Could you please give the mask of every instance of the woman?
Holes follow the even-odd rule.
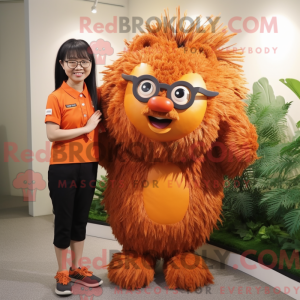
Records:
[[[95,287],[102,284],[102,280],[94,275],[85,267],[80,267],[80,260],[82,256],[88,216],[95,189],[98,165],[98,124],[101,120],[101,112],[97,108],[97,97],[95,69],[95,62],[93,53],[88,43],[82,40],[69,39],[58,50],[55,66],[55,90],[48,96],[45,120],[48,140],[52,141],[51,156],[48,174],[48,185],[55,215],[54,236],[54,244],[58,265],[58,270],[55,277],[57,281],[55,291],[57,295],[65,295],[72,294],[71,280],[89,287]],[[72,252],[72,265],[68,271],[66,265],[66,250],[70,245]]]

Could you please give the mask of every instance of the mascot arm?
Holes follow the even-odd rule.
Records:
[[[242,175],[243,171],[257,159],[257,155],[256,152],[258,148],[257,138],[258,138],[255,127],[249,120],[246,114],[243,106],[245,105],[241,100],[237,104],[236,109],[229,113],[228,113],[221,119],[220,124],[219,137],[216,144],[218,151],[219,163],[224,174],[231,178]]]

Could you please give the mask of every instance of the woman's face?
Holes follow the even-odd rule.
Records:
[[[92,65],[92,61],[86,55],[86,58],[79,58],[75,57],[67,58],[64,61],[60,60],[59,61],[61,65],[65,71],[66,74],[69,78],[70,79],[75,82],[80,82],[85,80],[89,75],[91,71]],[[77,61],[77,66],[76,65],[75,61],[76,63]],[[76,66],[75,68],[72,67]]]

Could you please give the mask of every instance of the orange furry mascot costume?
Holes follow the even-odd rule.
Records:
[[[192,291],[199,287],[213,282],[213,277],[202,258],[193,252],[208,240],[221,214],[225,174],[231,178],[241,174],[246,167],[257,159],[256,152],[258,147],[255,127],[249,121],[244,110],[244,101],[247,90],[244,86],[245,82],[241,75],[242,67],[231,60],[242,60],[239,53],[219,49],[235,34],[226,35],[227,31],[220,26],[213,31],[210,24],[199,26],[195,21],[184,33],[180,23],[180,13],[178,8],[176,21],[171,25],[168,14],[154,25],[146,24],[147,32],[135,36],[131,42],[126,42],[128,49],[104,72],[103,85],[97,90],[107,131],[99,134],[100,165],[107,170],[108,184],[104,194],[104,204],[109,216],[108,221],[116,238],[123,247],[122,252],[114,254],[108,266],[108,278],[122,288],[134,289],[149,285],[153,279],[156,259],[164,258],[163,268],[166,282],[170,289],[179,288]]]

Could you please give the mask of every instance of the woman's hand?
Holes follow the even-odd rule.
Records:
[[[99,111],[101,110],[97,110],[89,119],[87,122],[87,125],[86,123],[85,128],[87,132],[88,133],[95,129],[98,124],[101,120],[100,116],[103,114]]]
[[[76,128],[72,129],[60,129],[60,125],[57,124],[49,121],[47,123],[46,121],[46,126],[47,136],[50,142],[61,141],[72,139],[87,133],[85,127]]]
[[[95,129],[95,128],[101,120],[100,116],[103,114],[98,110],[97,110],[90,118],[85,126],[83,127],[71,129],[60,129],[60,127],[58,124],[51,122],[46,122],[47,138],[48,136],[49,141],[53,142],[56,141],[60,141],[72,139],[84,134],[86,134],[90,132]]]

